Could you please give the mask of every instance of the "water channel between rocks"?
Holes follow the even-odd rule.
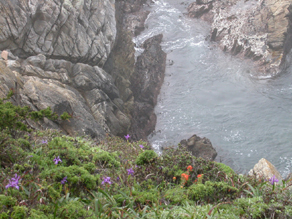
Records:
[[[177,145],[180,140],[188,138],[194,134],[209,138],[218,153],[216,160],[227,164],[240,173],[245,173],[250,169],[263,157],[273,163],[283,176],[289,174],[292,163],[292,67],[278,77],[273,79],[256,77],[248,62],[243,61],[224,53],[206,39],[210,33],[210,26],[201,20],[191,19],[184,15],[187,5],[193,1],[187,0],[182,3],[176,0],[158,0],[149,6],[150,13],[146,21],[146,28],[134,41],[137,46],[137,52],[140,52],[139,46],[149,37],[162,33],[164,37],[161,46],[167,54],[167,64],[164,81],[155,110],[157,121],[155,132],[148,137],[151,144],[158,152],[162,146]]]

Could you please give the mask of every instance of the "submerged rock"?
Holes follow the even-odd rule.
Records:
[[[261,177],[265,178],[267,180],[271,179],[274,175],[278,180],[282,180],[283,179],[281,175],[274,166],[274,165],[269,162],[269,161],[264,158],[263,158],[256,164],[255,164],[254,168],[249,171],[248,175],[250,176],[254,176],[258,178]]]
[[[201,157],[207,160],[211,160],[212,161],[216,158],[217,154],[216,150],[213,148],[212,144],[209,139],[205,138],[200,138],[199,136],[195,135],[193,135],[193,136],[186,140],[185,139],[180,142],[181,146],[187,147],[187,149],[193,153],[191,154],[197,157]]]
[[[259,0],[261,1],[251,0],[247,1],[241,0],[227,0],[225,1],[203,1],[207,3],[202,4],[200,0],[191,4],[188,9],[189,16],[194,17],[199,17],[210,22],[212,26],[211,35],[211,40],[218,42],[221,49],[234,55],[252,60],[255,65],[257,71],[263,74],[275,75],[285,68],[286,55],[290,52],[292,45],[292,37],[291,20],[292,16],[291,9],[292,5],[290,0],[277,1],[271,0]]]

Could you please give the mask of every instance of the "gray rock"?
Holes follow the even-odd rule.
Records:
[[[63,1],[43,0],[22,1],[20,0],[9,0],[5,1],[0,1],[0,23],[1,27],[0,38],[0,49],[10,49],[13,54],[22,58],[26,58],[33,55],[42,54],[48,57],[52,57],[69,60],[72,62],[80,62],[102,66],[106,60],[113,46],[116,35],[116,29],[114,0],[82,0],[78,1],[68,0]]]
[[[216,158],[217,154],[216,150],[213,147],[209,139],[205,138],[200,138],[199,136],[195,135],[193,135],[193,136],[186,140],[185,139],[180,142],[181,146],[186,147],[192,154],[193,155],[197,157],[201,157],[207,160],[211,160],[212,161]]]

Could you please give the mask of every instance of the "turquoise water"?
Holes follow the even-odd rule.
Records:
[[[157,0],[148,8],[151,12],[146,22],[146,29],[134,41],[137,46],[137,54],[142,51],[139,47],[143,41],[151,36],[162,33],[164,37],[161,46],[167,54],[167,64],[164,81],[155,111],[157,115],[157,122],[156,129],[148,138],[154,148],[159,151],[162,146],[175,145],[182,139],[188,138],[194,134],[209,138],[218,153],[217,160],[229,165],[238,172],[245,173],[250,169],[263,157],[273,163],[284,177],[289,173],[292,162],[292,113],[292,68],[289,68],[286,72],[275,78],[271,78],[257,74],[248,61],[243,61],[224,53],[206,39],[210,33],[210,25],[198,19],[190,19],[185,14],[187,5],[193,1],[178,2],[177,0]]]

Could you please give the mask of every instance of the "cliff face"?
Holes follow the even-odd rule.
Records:
[[[69,134],[87,134],[93,137],[102,137],[107,133],[121,136],[129,132],[131,125],[131,119],[134,111],[135,101],[131,87],[131,79],[135,72],[134,45],[132,41],[132,36],[143,27],[143,19],[133,13],[141,8],[143,1],[135,1],[135,5],[121,1],[107,0],[64,0],[60,1],[50,0],[34,0],[28,1],[14,0],[0,1],[0,22],[1,26],[0,39],[0,48],[3,57],[2,66],[0,92],[2,98],[10,89],[14,89],[16,93],[14,100],[17,104],[30,106],[34,110],[44,109],[49,106],[59,114],[67,112],[73,116],[70,122],[63,122],[59,124],[47,121],[42,124],[43,127],[59,128]],[[131,25],[132,29],[124,31],[124,19],[128,13],[134,18],[127,20]],[[140,15],[146,19],[148,13],[144,12]]]
[[[285,68],[285,60],[288,53],[290,52],[292,44],[291,39],[291,0],[262,0],[258,1],[254,0],[227,0],[223,1],[207,0],[198,0],[189,6],[188,10],[190,16],[204,19],[212,23],[211,40],[218,42],[219,46],[225,51],[238,56],[252,60],[258,71],[264,74],[275,75]]]

